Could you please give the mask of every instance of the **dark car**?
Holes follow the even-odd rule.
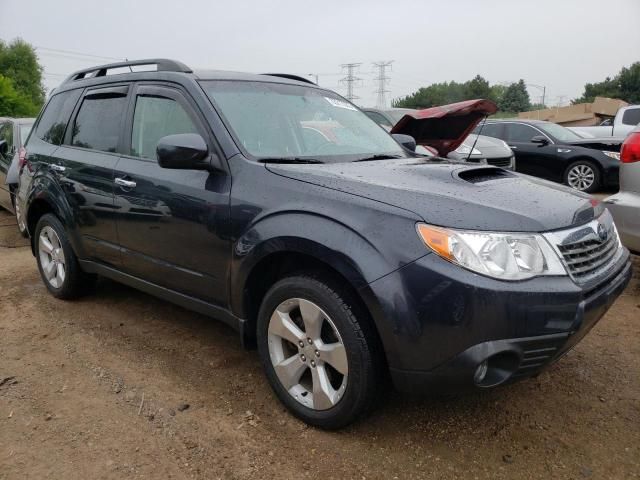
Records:
[[[34,118],[14,118],[0,117],[0,206],[14,213],[14,193],[17,188],[17,170],[20,150],[27,138],[35,120]]]
[[[293,413],[308,423],[326,428],[339,428],[367,413],[389,376],[402,392],[483,390],[537,374],[568,351],[592,328],[626,286],[632,273],[628,252],[621,245],[611,217],[601,204],[584,194],[503,169],[419,156],[403,146],[352,104],[335,93],[290,75],[196,72],[172,60],[147,60],[96,67],[75,73],[56,90],[42,112],[27,145],[18,194],[42,280],[53,296],[68,300],[88,291],[100,274],[222,321],[238,330],[245,346],[256,345],[267,377],[276,395]],[[150,65],[155,70],[122,73],[122,67]]]
[[[387,130],[397,133],[404,133],[402,126],[397,130],[396,125],[406,116],[410,118],[417,115],[435,115],[426,133],[432,132],[430,136],[423,135],[422,140],[417,140],[419,146],[429,149],[427,153],[431,153],[452,159],[492,165],[511,170],[515,169],[515,158],[513,152],[503,140],[483,135],[470,134],[465,130],[459,131],[455,128],[462,116],[468,126],[469,121],[463,117],[476,113],[475,109],[469,112],[464,107],[479,101],[474,100],[420,110],[404,108],[376,109],[368,108],[363,110],[370,118]],[[453,148],[449,145],[444,146],[438,137],[445,133],[458,138],[462,141]]]
[[[473,132],[505,140],[515,153],[517,171],[567,185],[575,189],[591,193],[606,188],[616,188],[619,182],[620,149],[623,139],[609,138],[601,139],[581,137],[572,131],[560,125],[545,121],[513,119],[515,120],[492,120],[479,125]]]

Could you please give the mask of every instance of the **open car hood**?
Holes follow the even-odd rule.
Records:
[[[391,133],[405,134],[413,137],[418,145],[435,148],[440,156],[444,157],[449,153],[459,147],[467,136],[483,118],[496,112],[497,108],[496,104],[489,100],[477,99],[414,111],[401,118],[392,129]]]

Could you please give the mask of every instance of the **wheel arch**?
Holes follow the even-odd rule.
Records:
[[[381,337],[372,312],[377,310],[377,306],[370,304],[376,300],[371,297],[363,295],[361,289],[355,286],[360,284],[365,285],[363,276],[353,267],[346,264],[338,265],[328,262],[309,253],[298,250],[281,250],[264,255],[253,267],[244,284],[242,299],[242,311],[247,323],[243,331],[244,337],[243,341],[246,346],[254,347],[256,343],[256,333],[258,312],[263,299],[270,287],[282,278],[297,274],[313,274],[319,278],[339,285],[346,290],[348,295],[354,303],[353,307],[359,314],[361,319],[368,324],[374,338],[370,340],[376,344],[376,350],[382,352],[385,370],[389,370],[383,341]]]
[[[41,217],[48,213],[54,214],[65,226],[69,234],[69,240],[73,248],[76,253],[79,244],[71,228],[74,224],[72,209],[66,201],[64,193],[60,187],[49,179],[43,176],[37,179],[34,187],[27,197],[28,199],[25,210],[25,216],[28,236],[31,238],[31,244],[32,252],[35,252],[35,229],[38,222]]]

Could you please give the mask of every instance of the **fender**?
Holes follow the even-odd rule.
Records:
[[[285,211],[264,217],[250,227],[234,244],[230,281],[231,307],[233,312],[244,318],[243,297],[246,283],[254,267],[267,256],[279,252],[288,252],[306,254],[330,266],[346,278],[355,289],[360,289],[372,281],[390,272],[396,268],[365,236],[333,219],[315,213],[298,211],[289,213]]]
[[[43,201],[47,203],[53,212],[62,222],[67,227],[67,231],[71,245],[77,256],[83,259],[84,255],[82,247],[82,243],[77,235],[76,222],[72,209],[67,200],[67,198],[58,182],[45,173],[36,173],[35,177],[30,184],[30,190],[27,192],[25,210],[26,214],[25,218],[29,219],[33,205]],[[31,238],[32,250],[34,250],[34,231],[28,231]]]

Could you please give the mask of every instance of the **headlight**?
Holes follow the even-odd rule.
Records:
[[[454,151],[457,153],[463,155],[469,155],[470,153],[474,155],[481,155],[481,153],[478,149],[474,148],[473,149],[469,146],[462,144]]]
[[[546,240],[540,234],[516,233],[502,233],[478,231],[462,231],[422,224],[417,224],[417,231],[423,242],[438,255],[451,262],[478,273],[502,280],[522,280],[538,276],[555,275],[566,275],[566,271],[557,255]]]
[[[620,154],[619,152],[607,151],[602,151],[602,153],[614,159],[619,161],[620,159]]]

